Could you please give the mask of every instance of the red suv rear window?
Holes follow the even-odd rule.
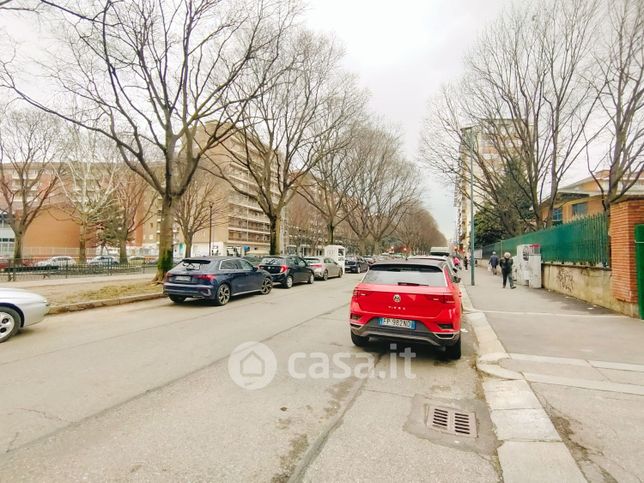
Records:
[[[379,285],[418,285],[436,287],[443,287],[447,286],[445,275],[442,269],[437,266],[404,264],[406,265],[375,265],[367,273],[363,279],[363,283]]]

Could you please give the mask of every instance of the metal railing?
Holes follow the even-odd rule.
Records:
[[[547,229],[522,235],[492,244],[483,247],[483,258],[489,258],[494,250],[500,257],[505,251],[515,255],[517,245],[526,244],[539,244],[543,262],[568,263],[596,266],[600,265],[606,267],[610,265],[610,250],[608,234],[608,217],[604,212]]]
[[[118,263],[118,261],[89,261],[84,263],[56,261],[49,263],[45,260],[32,258],[25,258],[20,260],[8,259],[0,259],[0,281],[22,281],[52,278],[64,278],[141,273],[154,273],[157,267],[155,259],[144,260],[129,261],[126,263]]]

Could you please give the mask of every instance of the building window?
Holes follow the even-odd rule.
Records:
[[[553,225],[557,225],[561,224],[563,220],[562,213],[562,209],[563,208],[559,207],[558,208],[554,208],[552,215],[552,221]]]
[[[573,218],[579,217],[586,216],[588,211],[588,206],[587,202],[581,202],[583,203],[579,203],[572,205],[572,214]]]

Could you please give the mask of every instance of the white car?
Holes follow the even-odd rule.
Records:
[[[75,261],[72,257],[68,256],[55,256],[45,260],[43,260],[36,263],[36,267],[48,267],[52,266],[59,267],[64,267],[76,265]]]
[[[43,297],[34,293],[19,289],[0,287],[0,343],[4,342],[14,335],[24,327],[36,324],[43,320],[49,309],[49,302]]]

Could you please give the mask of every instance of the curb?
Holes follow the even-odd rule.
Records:
[[[48,312],[48,315],[53,315],[92,309],[104,307],[108,307],[132,303],[157,299],[164,297],[164,293],[153,293],[149,294],[143,294],[111,299],[106,299],[62,305],[51,306]]]
[[[476,367],[484,376],[483,389],[497,438],[502,444],[497,450],[502,473],[503,481],[513,483],[553,481],[580,482],[587,481],[537,397],[521,373],[500,367],[498,362],[510,357],[490,325],[484,312],[475,309],[463,284],[461,290],[465,315],[474,330],[478,343]]]

